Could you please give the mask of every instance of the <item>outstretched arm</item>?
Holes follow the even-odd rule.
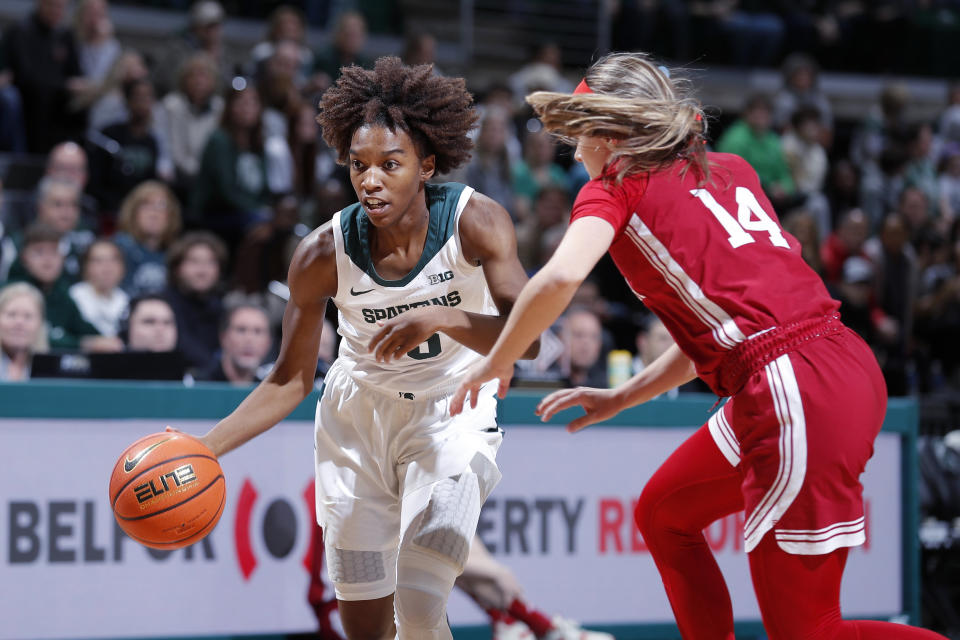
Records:
[[[540,402],[536,410],[542,421],[549,421],[557,412],[573,406],[581,406],[586,414],[568,423],[568,431],[575,432],[589,425],[608,419],[623,409],[643,403],[696,377],[696,373],[692,361],[674,344],[645,369],[617,388],[611,389],[600,389],[581,387],[560,390],[549,395]]]
[[[336,266],[332,234],[328,224],[307,236],[300,244],[293,257],[288,278],[291,295],[284,314],[282,341],[278,358],[271,372],[243,401],[232,413],[221,421],[201,439],[219,457],[272,427],[288,415],[309,394],[313,387],[324,315],[328,298],[336,294]]]
[[[609,248],[615,234],[613,226],[603,219],[591,216],[577,219],[571,224],[554,254],[548,262],[524,287],[510,314],[505,327],[487,357],[473,368],[451,401],[451,414],[456,415],[462,411],[464,401],[468,396],[475,407],[478,389],[484,382],[497,377],[500,381],[499,396],[505,397],[515,362],[535,339],[558,318],[568,305],[578,287]]]
[[[458,231],[465,256],[469,261],[482,265],[487,284],[500,315],[489,315],[467,312],[454,307],[433,306],[414,309],[386,322],[381,330],[372,338],[368,348],[381,361],[402,356],[437,332],[441,332],[479,353],[487,354],[502,330],[509,314],[527,279],[517,255],[517,246],[513,224],[506,210],[490,198],[474,192],[461,216]],[[520,357],[535,358],[539,349],[538,336]]]

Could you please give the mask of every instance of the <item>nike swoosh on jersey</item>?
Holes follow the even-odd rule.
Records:
[[[351,295],[356,296],[365,294],[373,291],[375,289],[371,289],[360,291],[355,291],[351,286],[350,293]]]
[[[134,456],[132,460],[130,458],[126,458],[124,462],[124,471],[130,473],[147,454],[154,449],[172,438],[165,438],[165,439],[157,442],[147,447]]]

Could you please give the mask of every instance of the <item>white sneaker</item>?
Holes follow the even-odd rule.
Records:
[[[536,640],[535,636],[531,630],[522,622],[518,620],[514,620],[509,623],[501,620],[497,620],[492,623],[492,640]]]
[[[554,628],[545,635],[542,640],[615,640],[614,636],[607,633],[583,629],[577,622],[557,616],[552,619]]]

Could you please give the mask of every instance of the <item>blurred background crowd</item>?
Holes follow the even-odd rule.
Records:
[[[316,103],[346,64],[368,65],[383,52],[466,75],[482,115],[472,161],[445,180],[462,180],[501,203],[515,219],[521,260],[531,274],[542,265],[563,233],[574,196],[588,177],[569,152],[544,133],[522,98],[536,88],[570,90],[578,75],[559,34],[545,38],[551,10],[539,2],[485,4],[507,21],[529,25],[527,56],[510,66],[458,69],[464,55],[442,59],[437,38],[402,15],[406,3],[392,0],[358,3],[313,0],[297,3],[141,2],[141,19],[128,38],[114,25],[114,8],[105,0],[34,0],[10,15],[0,43],[0,283],[27,283],[5,292],[0,318],[18,314],[0,325],[0,378],[27,378],[32,372],[30,352],[75,350],[96,354],[141,349],[139,308],[163,315],[170,335],[150,348],[175,347],[193,377],[251,383],[276,349],[287,262],[299,238],[355,199],[346,171],[322,141],[315,120]],[[557,4],[569,17],[610,21],[605,36],[614,49],[644,49],[707,80],[713,67],[740,75],[732,105],[711,111],[711,148],[743,156],[754,166],[784,226],[801,241],[806,259],[842,303],[842,315],[875,349],[892,395],[921,394],[960,388],[960,248],[956,218],[960,207],[960,85],[941,79],[937,106],[913,110],[909,78],[959,58],[943,41],[960,31],[960,2],[664,2],[632,0],[606,4],[570,1]],[[607,353],[626,349],[636,356],[635,369],[653,357],[658,327],[606,260],[585,286],[539,361],[524,367],[519,378],[538,384],[607,384]],[[820,79],[827,68],[872,79],[875,90],[851,117],[838,115]],[[154,7],[163,4],[179,26],[156,41],[134,37]],[[225,23],[234,17],[261,30],[254,42],[240,45],[225,36]],[[748,72],[767,68],[770,87],[751,88]],[[236,346],[228,345],[237,308],[244,308]],[[210,364],[236,347],[244,353]]]
[[[960,60],[960,1],[751,0],[478,0],[440,3],[420,0],[214,1],[9,0],[0,13],[0,381],[46,376],[139,377],[253,383],[267,373],[278,346],[287,264],[299,239],[355,199],[348,175],[321,139],[315,119],[317,101],[345,64],[370,65],[378,55],[399,55],[409,64],[434,63],[437,73],[465,76],[482,116],[471,163],[441,180],[461,180],[503,204],[515,220],[521,261],[531,275],[545,262],[563,233],[576,192],[588,177],[571,153],[542,131],[522,97],[535,89],[570,91],[591,59],[608,50],[646,50],[694,81],[709,114],[710,149],[742,155],[754,166],[783,226],[801,241],[804,256],[842,305],[841,317],[873,346],[892,394],[920,397],[924,432],[939,437],[955,429],[960,412],[960,117],[960,82],[954,82]],[[518,385],[608,385],[614,360],[638,372],[672,341],[605,258],[544,342],[540,357],[518,370]],[[925,494],[927,507],[960,510],[960,482]],[[952,449],[930,452],[932,460],[960,480],[960,442]],[[317,379],[336,355],[335,314],[331,308]],[[940,614],[960,627],[953,605]]]

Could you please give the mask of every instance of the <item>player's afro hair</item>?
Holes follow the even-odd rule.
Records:
[[[443,174],[468,161],[473,144],[467,134],[475,126],[478,116],[472,106],[472,95],[466,90],[463,78],[450,78],[434,75],[432,65],[405,66],[398,57],[380,57],[372,71],[356,66],[345,67],[335,85],[326,91],[321,99],[317,120],[322,129],[324,140],[335,150],[341,163],[347,163],[353,133],[365,124],[383,125],[393,131],[402,130],[410,136],[421,157],[435,154],[436,172]]]

